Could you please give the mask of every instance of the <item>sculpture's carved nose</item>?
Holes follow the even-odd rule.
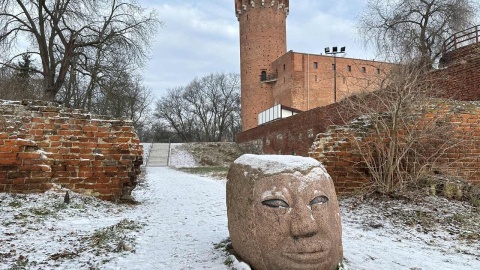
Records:
[[[318,233],[318,229],[317,224],[313,216],[311,209],[307,205],[302,203],[293,209],[293,214],[292,218],[290,222],[290,230],[291,236],[295,239],[310,237],[314,236]]]

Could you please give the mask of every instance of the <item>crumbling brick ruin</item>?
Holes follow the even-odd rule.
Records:
[[[453,173],[476,184],[480,184],[480,161],[479,157],[480,149],[480,102],[476,101],[469,102],[440,99],[431,99],[430,109],[420,115],[417,121],[424,123],[440,123],[448,126],[452,133],[447,135],[456,138],[459,143],[450,148],[446,148],[446,153],[435,161],[438,168],[436,168],[437,173],[448,174]],[[351,192],[368,184],[368,170],[364,164],[357,144],[351,140],[359,140],[363,142],[378,140],[375,133],[369,131],[367,121],[357,120],[346,126],[331,126],[324,132],[317,135],[308,155],[322,162],[335,182],[336,189],[341,192]],[[399,131],[399,135],[408,133]],[[357,127],[364,127],[363,131]]]
[[[92,115],[82,110],[71,109],[63,107],[55,103],[39,101],[24,101],[20,102],[4,101],[0,100],[0,192],[25,193],[44,192],[56,184],[80,193],[87,194],[106,200],[116,200],[128,197],[136,184],[142,162],[143,149],[133,127],[133,123],[129,120],[119,120],[103,116]]]

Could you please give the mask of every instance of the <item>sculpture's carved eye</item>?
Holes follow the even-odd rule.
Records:
[[[318,196],[314,198],[314,199],[310,201],[310,205],[312,206],[315,205],[324,204],[328,202],[330,200],[327,197],[322,195],[323,196]]]
[[[283,201],[285,200],[277,199],[268,199],[270,200],[266,200],[262,201],[262,204],[268,207],[275,208],[288,208],[290,207],[287,202]]]

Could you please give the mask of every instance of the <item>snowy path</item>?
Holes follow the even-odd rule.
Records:
[[[214,250],[213,244],[221,241],[228,237],[225,198],[225,183],[177,171],[164,167],[157,168],[147,168],[147,188],[139,188],[134,197],[143,204],[132,210],[130,218],[146,223],[145,231],[137,240],[136,253],[121,257],[105,265],[103,269],[220,269],[229,269],[223,264],[225,257],[221,252]]]

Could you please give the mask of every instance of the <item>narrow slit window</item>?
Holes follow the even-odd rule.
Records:
[[[318,62],[313,62],[313,66],[315,70],[316,69],[318,68]]]
[[[362,73],[366,73],[366,67],[362,67]]]
[[[352,67],[350,66],[352,65],[347,65],[347,71],[350,72],[351,72]]]

